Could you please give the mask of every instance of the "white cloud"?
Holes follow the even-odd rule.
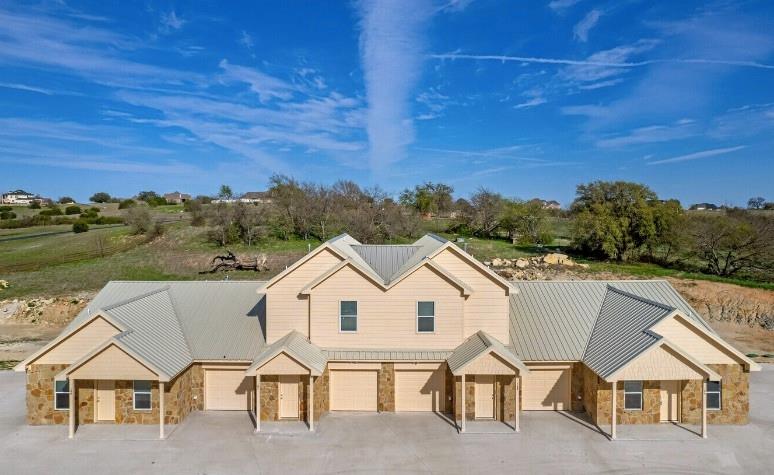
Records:
[[[589,33],[597,24],[602,14],[602,10],[594,9],[589,11],[585,17],[574,26],[573,31],[574,37],[582,42],[587,42]]]
[[[239,43],[249,50],[252,51],[252,50],[254,46],[254,41],[251,35],[244,30],[242,30],[241,33],[239,40]]]
[[[31,92],[34,92],[46,95],[52,95],[55,93],[48,89],[38,87],[15,83],[0,83],[0,87],[9,89],[13,89]]]
[[[680,162],[707,158],[730,153],[746,148],[745,144],[739,146],[711,149],[673,157],[666,159],[652,161],[647,164],[651,165],[656,165]]]
[[[562,13],[569,8],[580,2],[582,0],[552,0],[548,5],[554,12],[558,13]]]
[[[679,120],[675,124],[665,125],[655,125],[635,128],[627,133],[611,136],[596,140],[595,145],[601,148],[622,148],[627,146],[653,143],[666,142],[683,139],[699,134],[700,130],[693,121],[687,120]]]
[[[173,10],[168,13],[162,13],[160,19],[160,25],[161,23],[160,31],[164,33],[168,33],[172,31],[180,30],[188,21],[179,18],[174,10]]]
[[[223,79],[249,84],[252,91],[259,95],[261,101],[266,102],[274,98],[285,100],[291,99],[295,90],[296,92],[296,87],[288,82],[254,69],[242,66],[230,64],[227,60],[224,59],[219,63],[219,67],[224,70]]]
[[[425,0],[365,0],[359,4],[360,48],[361,60],[365,78],[366,94],[368,104],[367,119],[367,129],[369,140],[369,161],[373,171],[382,174],[388,165],[405,158],[405,146],[414,140],[414,131],[411,119],[411,96],[420,76],[424,48],[423,32],[425,23],[432,13],[432,3]]]

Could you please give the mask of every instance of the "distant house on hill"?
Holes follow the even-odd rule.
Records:
[[[255,192],[246,192],[239,198],[239,202],[246,203],[271,203],[272,201],[271,197],[269,192],[265,191],[259,191]]]
[[[29,193],[23,190],[19,189],[20,190],[11,191],[2,194],[2,197],[0,201],[3,204],[7,204],[28,205],[34,201],[43,201],[44,199],[31,193]]]
[[[689,210],[702,211],[706,210],[710,211],[714,211],[719,209],[721,208],[716,205],[711,203],[698,203],[690,206]]]
[[[176,191],[177,192],[167,193],[163,196],[167,203],[174,204],[181,204],[191,200],[191,195],[187,194]]]
[[[556,210],[561,209],[561,205],[558,201],[552,200],[544,200],[539,198],[535,198],[531,200],[530,199],[530,203],[539,203],[543,209],[547,209]]]

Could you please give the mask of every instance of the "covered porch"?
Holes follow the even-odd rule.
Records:
[[[262,432],[262,421],[280,422],[305,421],[309,431],[314,431],[315,413],[315,400],[314,391],[315,383],[324,371],[327,361],[322,351],[297,332],[293,331],[266,348],[254,361],[245,373],[249,377],[254,377],[256,397],[253,401],[252,413],[255,421],[255,433]]]
[[[464,342],[446,359],[454,380],[454,421],[459,433],[473,432],[478,433],[495,433],[504,432],[504,426],[514,432],[520,432],[520,422],[521,376],[530,372],[526,365],[509,349],[496,339],[484,332],[479,331]]]

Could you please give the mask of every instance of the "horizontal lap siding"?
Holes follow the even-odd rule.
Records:
[[[155,380],[159,377],[143,365],[138,362],[118,347],[111,345],[96,355],[70,374],[70,377],[76,379],[99,379],[122,380]]]
[[[706,364],[735,364],[738,362],[729,355],[728,351],[722,348],[708,338],[675,317],[672,317],[656,325],[654,331],[661,335],[685,352],[700,362]]]
[[[37,364],[46,364],[73,363],[94,349],[102,344],[111,337],[119,333],[117,329],[103,318],[98,317],[88,324],[62,341],[57,345],[45,353],[34,362]]]
[[[638,358],[626,366],[619,374],[617,379],[622,380],[679,380],[702,379],[702,375],[700,374],[686,361],[682,357],[663,347],[659,347]]]
[[[464,338],[469,336],[480,330],[487,332],[505,344],[509,343],[508,319],[509,305],[508,297],[503,287],[494,282],[490,276],[485,275],[482,271],[466,261],[452,250],[446,249],[432,259],[457,278],[464,282],[473,289],[473,294],[465,301]]]
[[[267,343],[271,344],[292,330],[296,330],[303,334],[308,336],[308,320],[309,310],[307,297],[298,295],[300,291],[312,281],[328,271],[342,260],[339,257],[326,249],[303,264],[266,290],[267,308]]]
[[[447,349],[456,347],[462,340],[463,299],[460,290],[443,277],[427,267],[422,267],[386,292],[350,267],[344,267],[314,289],[311,298],[311,338],[313,343],[322,347]],[[416,305],[419,300],[435,301],[435,332],[431,334],[420,334],[416,332]],[[358,300],[358,331],[354,333],[339,333],[339,304],[341,300]]]

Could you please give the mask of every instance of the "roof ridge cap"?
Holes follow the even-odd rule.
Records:
[[[672,311],[677,310],[677,309],[666,304],[649,299],[630,292],[625,291],[621,289],[617,288],[610,284],[608,284],[607,287],[608,291],[613,291],[624,296],[632,298],[641,302],[656,306],[665,310]]]
[[[137,295],[114,303],[100,308],[97,310],[109,311],[118,307],[123,306],[128,304],[148,297],[161,292],[166,292],[170,287],[167,285],[163,286],[163,287],[142,293]]]
[[[608,292],[606,292],[596,312],[596,316],[594,318],[594,323],[586,341],[581,359],[585,361],[587,351],[591,340],[596,330],[601,312],[604,307],[606,301],[608,297]]]
[[[189,338],[181,319],[178,307],[177,300],[172,293],[170,288],[167,288],[166,293],[170,301],[172,307],[172,311],[176,321],[179,329],[183,337],[188,353],[189,359],[193,360],[193,354],[192,347],[190,343]]]

